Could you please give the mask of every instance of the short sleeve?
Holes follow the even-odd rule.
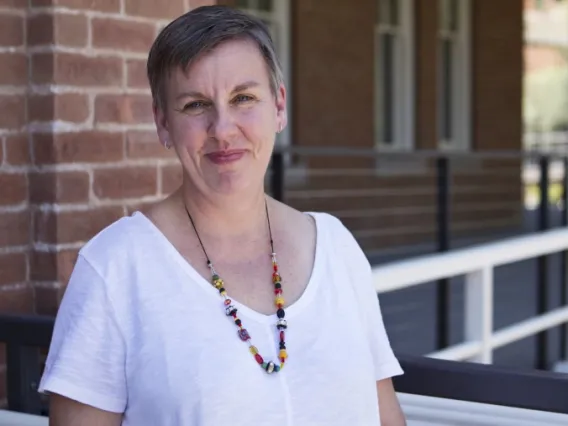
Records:
[[[388,336],[384,325],[379,298],[373,284],[372,271],[371,266],[364,253],[351,232],[338,221],[341,228],[339,242],[341,249],[341,256],[346,263],[359,307],[363,324],[367,334],[375,368],[375,380],[380,380],[403,374],[402,369],[392,350]]]
[[[107,411],[121,413],[125,410],[127,398],[125,371],[125,343],[114,314],[113,308],[107,295],[106,283],[83,256],[79,255],[62,300],[56,317],[54,331],[44,371],[39,388],[39,392],[46,393],[53,392],[85,404]]]

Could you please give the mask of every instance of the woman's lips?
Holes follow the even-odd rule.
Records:
[[[206,155],[209,160],[215,164],[220,165],[226,164],[230,163],[235,162],[241,159],[245,153],[245,150],[231,150],[229,151],[220,151],[207,154]]]

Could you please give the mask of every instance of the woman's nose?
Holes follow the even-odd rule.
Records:
[[[211,120],[209,124],[209,136],[218,140],[219,141],[226,141],[230,140],[237,132],[237,126],[234,119],[228,110],[218,110],[211,116]]]

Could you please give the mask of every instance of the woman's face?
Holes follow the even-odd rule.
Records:
[[[255,191],[263,187],[264,177],[273,150],[276,132],[286,126],[286,94],[284,86],[280,86],[276,98],[271,90],[268,68],[256,45],[252,41],[240,40],[225,42],[198,60],[185,73],[180,69],[173,71],[166,86],[167,106],[165,111],[154,109],[160,142],[172,144],[176,150],[190,184],[200,190],[227,195],[232,195],[246,191]]]

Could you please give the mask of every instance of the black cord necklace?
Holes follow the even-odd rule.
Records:
[[[284,302],[282,295],[282,285],[275,253],[267,202],[265,201],[265,208],[270,238],[271,254],[273,269],[272,280],[274,287],[276,311],[278,319],[276,323],[276,327],[279,332],[279,364],[272,361],[266,362],[252,343],[251,338],[247,330],[242,326],[242,322],[237,316],[237,308],[232,305],[232,301],[228,296],[224,287],[224,283],[216,271],[208,255],[204,245],[200,237],[192,217],[184,202],[185,209],[200,244],[207,261],[207,265],[211,272],[211,283],[217,289],[224,300],[223,304],[226,315],[232,319],[238,328],[238,335],[242,341],[248,343],[250,351],[259,365],[268,373],[278,372],[283,368],[288,356],[285,343],[285,331],[287,328],[287,323],[285,319]]]

